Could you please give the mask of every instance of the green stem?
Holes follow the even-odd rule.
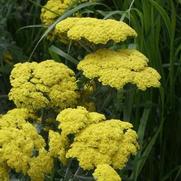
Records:
[[[70,168],[73,160],[71,158],[70,161],[68,163],[66,171],[64,178],[64,181],[69,181],[70,175]]]
[[[8,95],[0,95],[0,98],[6,98],[4,99],[8,98]]]

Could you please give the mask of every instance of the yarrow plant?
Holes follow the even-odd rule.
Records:
[[[73,18],[68,18],[64,20],[57,24],[55,29],[56,33],[56,34],[60,36],[61,39],[61,35],[65,35],[68,39],[77,41],[82,40],[80,39],[86,40],[95,44],[105,44],[109,41],[113,41],[119,43],[117,42],[123,41],[127,39],[127,37],[132,36],[133,37],[137,35],[135,31],[125,23],[114,20],[103,20],[95,18],[85,17],[78,18],[76,17],[71,17]]]
[[[124,22],[110,19],[104,20],[91,17],[68,17],[57,24],[54,31],[54,37],[62,43],[62,39],[72,43],[79,48],[80,42],[90,47],[91,52],[87,53],[84,57],[80,56],[78,57],[80,61],[76,67],[75,72],[66,65],[54,60],[47,60],[39,62],[31,62],[19,63],[14,66],[10,76],[10,82],[12,87],[9,94],[9,99],[13,101],[16,107],[0,117],[0,172],[2,180],[9,180],[20,175],[26,179],[30,179],[36,181],[58,179],[70,180],[75,179],[82,179],[87,180],[91,178],[100,181],[120,181],[123,175],[120,174],[120,170],[124,169],[130,158],[135,155],[139,149],[139,138],[131,123],[126,120],[122,121],[120,116],[111,117],[104,112],[97,111],[97,96],[99,89],[105,89],[118,91],[123,90],[128,84],[133,85],[140,90],[144,91],[151,87],[160,87],[160,77],[158,72],[149,66],[148,58],[136,49],[123,48],[114,45],[123,43],[126,39],[137,36],[137,32]],[[42,8],[41,16],[42,23],[49,26],[57,17],[65,12],[69,8],[83,1],[55,1],[49,0],[46,5]]]
[[[102,164],[111,169],[111,172],[115,173],[116,177],[119,178],[113,168],[120,169],[124,167],[130,156],[136,154],[138,147],[137,139],[137,135],[135,131],[130,128],[134,127],[129,123],[114,119],[110,120],[106,120],[105,115],[94,112],[88,112],[84,107],[79,107],[76,109],[71,108],[63,110],[57,117],[57,119],[60,123],[61,134],[59,136],[57,133],[50,131],[49,135],[50,143],[50,148],[54,155],[59,155],[59,159],[64,162],[68,158],[76,158],[79,162],[80,167],[86,170],[91,170],[97,168],[104,176],[105,169],[100,170]],[[69,139],[68,135],[74,135],[74,140],[72,144],[70,139]],[[97,170],[94,175],[97,175]],[[98,178],[99,181],[99,175]],[[101,181],[101,175],[100,178]]]
[[[104,85],[108,85],[114,88],[119,89],[123,88],[125,85],[129,83],[134,84],[139,88],[137,89],[145,90],[150,87],[159,87],[160,85],[160,76],[158,72],[154,69],[150,67],[148,67],[148,60],[143,54],[138,51],[134,49],[124,49],[113,51],[115,50],[105,49],[99,49],[99,50],[93,53],[89,54],[79,63],[78,68],[78,69],[83,71],[83,73],[87,78],[91,79],[98,78],[99,81]]]
[[[16,64],[12,72],[11,73],[10,80],[12,87],[11,92],[10,90],[9,96],[10,100],[13,100],[17,107],[22,107],[34,110],[36,110],[48,107],[56,109],[62,109],[76,105],[76,103],[78,96],[76,92],[77,87],[74,72],[62,63],[58,63],[52,60],[47,60],[40,63],[32,62],[30,63]]]
[[[17,173],[21,172],[28,175],[33,180],[44,180],[44,175],[50,172],[53,166],[53,160],[50,155],[45,149],[45,141],[41,135],[39,135],[36,129],[32,124],[28,122],[28,119],[32,119],[34,117],[28,110],[23,108],[19,109],[17,108],[10,111],[4,115],[0,119],[0,148],[1,146],[0,153],[0,167],[2,171],[0,172],[5,180],[9,180],[9,172],[14,169]]]

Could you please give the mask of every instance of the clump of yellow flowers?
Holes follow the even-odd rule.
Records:
[[[141,90],[145,90],[151,87],[159,87],[160,83],[159,81],[161,77],[158,72],[154,69],[148,66],[148,59],[142,53],[137,50],[133,49],[123,49],[113,50],[106,48],[102,48],[104,49],[99,49],[95,52],[88,54],[78,65],[79,70],[83,71],[84,76],[90,79],[94,79],[96,78],[104,85],[108,85],[114,88],[118,89],[122,89],[125,85],[129,83],[134,84]],[[137,33],[130,27],[126,23],[119,21],[109,19],[105,20],[95,18],[83,17],[78,18],[76,17],[72,17],[64,20],[60,22],[56,25],[55,31],[57,36],[61,39],[64,34],[68,39],[76,41],[85,40],[91,43],[98,44],[106,44],[110,41],[117,43],[125,41],[129,37],[136,37]]]
[[[78,109],[69,108],[62,111],[60,113],[57,117],[57,122],[58,120],[61,124],[60,123],[59,127],[62,131],[62,135],[67,136],[70,134],[74,134],[79,132],[80,130],[85,128],[86,127],[91,124],[101,122],[99,121],[105,120],[105,116],[99,113],[95,112],[88,112],[85,108],[81,107],[76,108]]]
[[[100,164],[107,164],[111,165],[115,168],[123,168],[127,162],[130,155],[136,153],[138,145],[137,142],[137,136],[136,132],[131,129],[132,125],[129,123],[118,120],[108,120],[96,124],[92,124],[84,129],[76,136],[71,148],[68,152],[66,157],[74,157],[78,159],[81,167],[88,170],[92,169]]]
[[[87,127],[87,126],[91,124],[101,122],[99,121],[105,120],[105,116],[101,114],[94,112],[89,112],[83,107],[78,107],[77,109],[69,108],[64,110],[60,112],[57,117],[57,121],[61,124],[59,124],[59,129],[61,129],[61,135],[58,133],[51,130],[50,132],[49,130],[49,142],[50,154],[54,157],[58,157],[64,164],[67,162],[66,153],[70,146],[70,141],[68,137],[69,135],[78,133],[83,129]]]
[[[108,85],[114,88],[119,89],[123,88],[124,86],[125,85],[129,83],[134,84],[139,88],[137,89],[146,90],[147,88],[154,87],[159,87],[160,85],[159,79],[161,78],[158,72],[154,69],[150,67],[148,67],[148,60],[143,54],[138,51],[134,49],[121,49],[116,51],[108,49],[99,49],[99,50],[93,53],[88,54],[78,65],[78,69],[83,71],[83,73],[87,78],[92,79],[97,78],[104,85]]]
[[[98,181],[106,181],[104,180],[111,181],[121,181],[121,179],[115,170],[107,164],[101,164],[99,165],[98,165],[94,173],[93,174],[94,178]]]
[[[82,72],[87,82],[79,87],[79,75],[75,74],[68,66],[53,60],[47,60],[39,63],[35,62],[18,63],[14,67],[10,76],[10,82],[12,87],[9,94],[9,99],[13,101],[17,107],[0,117],[0,180],[10,180],[9,176],[12,169],[16,172],[30,177],[32,181],[43,181],[46,175],[52,172],[54,165],[54,159],[58,159],[65,168],[70,159],[78,161],[79,165],[83,170],[92,171],[94,179],[98,181],[122,181],[116,170],[124,168],[128,161],[131,155],[135,155],[139,148],[138,141],[138,135],[133,129],[133,124],[117,119],[107,119],[105,115],[100,112],[96,112],[96,106],[89,98],[96,90],[98,85],[106,85],[109,89],[114,88],[118,90],[123,89],[126,84],[131,84],[136,85],[138,89],[145,90],[151,87],[160,87],[160,77],[159,73],[148,65],[148,58],[136,49],[116,49],[112,47],[108,48],[110,42],[115,44],[118,43],[122,44],[127,38],[137,36],[136,31],[123,22],[110,19],[105,20],[87,17],[70,17],[61,21],[56,25],[55,30],[56,37],[60,40],[64,39],[76,42],[86,43],[86,45],[94,45],[95,49],[84,57],[77,65],[77,70]],[[62,15],[67,10],[77,4],[89,1],[93,2],[95,0],[48,0],[46,5],[42,8],[41,15],[42,24],[48,25],[52,24],[58,16]],[[42,128],[46,118],[57,126],[48,128],[48,133]],[[35,121],[42,112],[40,123]]]
[[[40,18],[43,25],[48,26],[49,26],[55,22],[58,17],[62,16],[65,12],[74,7],[75,7],[80,4],[84,2],[94,2],[97,0],[48,0],[46,4],[43,6],[41,10],[41,14]],[[55,36],[55,34],[54,30],[52,30],[47,37],[49,40],[53,40]],[[61,42],[67,43],[67,39],[63,36],[61,38]]]
[[[13,169],[17,172],[21,172],[26,175],[27,174],[29,175],[32,181],[40,181],[44,180],[44,175],[52,171],[53,165],[53,160],[49,153],[44,149],[45,145],[45,142],[42,136],[39,135],[36,129],[32,124],[27,121],[32,118],[32,114],[26,109],[19,109],[17,108],[10,111],[6,114],[0,117],[0,172],[5,180],[9,180],[8,170]]]
[[[42,7],[41,12],[41,20],[44,25],[49,25],[53,23],[58,17],[62,15],[69,9],[75,5],[77,5],[83,2],[93,2],[97,0],[48,0],[46,4]]]
[[[113,176],[113,180],[120,180],[119,177],[113,169],[122,169],[127,162],[130,155],[136,154],[138,147],[137,139],[137,135],[135,131],[131,129],[133,127],[131,123],[121,121],[116,119],[106,120],[105,116],[102,114],[94,112],[88,112],[84,107],[79,107],[76,109],[71,108],[63,110],[57,117],[57,119],[60,123],[59,128],[62,130],[60,135],[56,132],[50,131],[49,136],[49,142],[50,152],[53,152],[53,156],[58,155],[59,159],[64,162],[67,158],[76,158],[79,162],[80,167],[85,170],[89,170],[97,168],[94,175],[95,177],[99,177],[100,173],[104,174],[108,168],[111,168],[110,172]],[[69,135],[74,135],[74,140],[72,144],[70,144]]]
[[[77,102],[78,95],[76,91],[77,87],[74,72],[62,63],[58,63],[52,60],[47,60],[40,63],[33,62],[31,63],[28,62],[24,63],[17,63],[11,73],[10,80],[12,88],[9,94],[9,99],[14,101],[17,107],[21,107],[26,108],[33,110],[37,110],[48,107],[60,110],[75,105]]]
[[[83,18],[83,17],[79,18],[75,17],[65,19],[57,24],[55,30],[55,34],[60,37],[60,40],[64,34],[65,35],[66,35],[68,39],[78,41],[82,39],[82,40],[86,40],[92,43],[97,44],[105,44],[112,40],[113,41],[119,43],[117,42],[123,41],[127,39],[127,37],[133,37],[137,36],[136,32],[124,22],[119,22],[115,20],[109,20],[111,19],[105,20],[87,17]]]
[[[62,15],[69,7],[71,4],[71,0],[64,0],[66,1],[58,0],[48,0],[46,4],[42,7],[41,12],[41,20],[43,24],[48,25],[52,24],[56,19],[57,17]]]

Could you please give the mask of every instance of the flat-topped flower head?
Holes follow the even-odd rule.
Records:
[[[116,51],[109,49],[100,49],[96,51],[96,52],[88,54],[78,65],[78,69],[82,71],[83,71],[84,76],[90,79],[92,79],[96,78],[104,85],[108,85],[117,89],[121,89],[122,88],[127,84],[129,83],[134,84],[141,90],[146,90],[147,88],[154,87],[159,87],[160,85],[159,79],[161,78],[158,72],[154,69],[150,67],[148,67],[148,59],[143,54],[138,51],[134,49],[121,49]]]
[[[41,20],[44,25],[49,25],[53,23],[56,19],[62,15],[69,9],[75,5],[79,4],[83,2],[93,2],[96,0],[48,0],[46,4],[42,7],[41,12],[41,17],[40,15]]]
[[[96,181],[121,181],[121,179],[117,172],[110,166],[107,164],[102,164],[98,165],[93,174],[94,177]]]
[[[131,155],[135,155],[139,147],[137,140],[138,137],[136,132],[132,129],[133,125],[130,123],[121,121],[116,119],[106,120],[105,115],[95,112],[88,112],[85,108],[81,107],[77,107],[77,109],[68,108],[60,112],[57,119],[60,123],[59,128],[61,129],[61,133],[52,131],[49,131],[49,151],[51,156],[59,158],[63,163],[66,163],[66,159],[72,158],[76,158],[79,162],[79,166],[85,170],[89,170],[96,169],[93,175],[96,180],[104,181],[109,181],[108,177],[116,181],[120,181],[121,179],[114,169],[121,169],[127,164],[128,160]],[[71,141],[69,136],[73,136],[72,137]]]
[[[109,120],[93,124],[92,124],[81,130],[75,137],[74,141],[71,146],[66,155],[67,158],[75,158],[79,161],[79,165],[85,170],[93,169],[100,164],[107,164],[113,167],[113,168],[120,169],[124,167],[128,160],[130,155],[136,154],[138,147],[137,139],[137,135],[135,131],[130,128],[132,128],[132,124],[118,120]]]
[[[97,44],[105,44],[109,42],[109,41],[113,41],[117,43],[123,41],[124,41],[129,37],[133,37],[137,36],[136,32],[129,26],[125,23],[121,21],[118,21],[110,19],[105,20],[87,17],[82,17],[78,18],[74,17],[70,17],[60,22],[56,25],[55,32],[56,34],[60,39],[63,35],[67,36],[68,39],[76,41],[85,40],[92,43]]]
[[[64,135],[66,136],[70,134],[76,134],[86,127],[91,124],[100,122],[105,120],[105,116],[99,113],[95,112],[89,112],[83,107],[79,107],[75,109],[71,108],[66,109],[60,112],[60,113],[57,117],[57,121],[61,122],[60,123],[59,127],[62,131],[62,135]]]
[[[9,94],[9,99],[14,101],[17,107],[22,107],[34,110],[38,110],[44,108],[54,108],[60,110],[69,107],[74,106],[77,102],[78,95],[76,91],[77,88],[75,76],[74,72],[65,65],[61,63],[56,62],[52,60],[49,60],[39,63],[34,62],[30,63],[29,62],[23,63],[17,63],[11,73],[10,80],[12,87]]]
[[[43,24],[48,25],[52,24],[53,22],[67,10],[72,3],[71,4],[71,0],[61,1],[63,0],[48,0],[46,4],[42,7],[41,12],[41,20]]]

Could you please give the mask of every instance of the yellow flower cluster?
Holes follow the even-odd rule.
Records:
[[[49,108],[62,109],[73,106],[77,103],[78,94],[76,92],[77,87],[74,72],[62,63],[58,63],[52,60],[49,60],[39,63],[34,62],[30,63],[29,62],[23,63],[17,63],[11,73],[10,80],[12,88],[9,94],[9,99],[14,101],[17,107],[21,107],[36,110],[43,108]]]
[[[30,119],[36,118],[35,117],[31,112],[26,109],[22,108],[20,109],[16,108],[18,109],[15,109],[8,111],[8,113],[4,115],[0,116],[0,129],[4,128],[8,128],[10,125],[10,127],[21,128],[26,122],[24,121],[28,121]]]
[[[110,166],[106,164],[101,164],[99,165],[98,165],[93,174],[94,178],[98,181],[121,181],[121,178],[120,177],[114,169]]]
[[[108,120],[106,121],[90,125],[81,131],[75,138],[73,143],[68,151],[66,155],[67,158],[74,157],[72,158],[77,158],[81,167],[86,170],[92,169],[100,164],[107,164],[120,169],[124,167],[127,162],[130,155],[136,153],[138,148],[137,139],[137,135],[135,131],[131,129],[132,125],[127,122],[123,122],[119,120]]]
[[[81,107],[76,108],[78,109],[69,108],[62,111],[60,113],[57,117],[57,121],[59,121],[60,122],[59,127],[61,130],[61,135],[58,133],[53,131],[49,131],[49,150],[50,154],[54,157],[58,157],[62,162],[64,164],[66,164],[67,159],[66,158],[66,153],[70,146],[70,142],[68,138],[68,135],[72,134],[76,134],[86,127],[91,124],[101,122],[99,121],[105,120],[105,116],[101,114],[94,112],[88,112],[85,108]]]
[[[101,121],[105,120],[105,116],[101,114],[94,112],[89,112],[83,107],[79,107],[76,109],[69,108],[62,111],[60,113],[57,117],[57,121],[61,122],[60,123],[59,127],[62,131],[61,135],[67,136],[71,134],[75,134],[80,132],[81,130],[85,128],[89,125],[95,123],[101,122]]]
[[[43,24],[48,25],[52,24],[57,18],[63,14],[75,4],[79,4],[83,2],[88,2],[86,1],[92,2],[96,0],[48,0],[46,4],[42,7],[41,11],[41,15],[40,17]]]
[[[160,85],[159,79],[161,78],[158,72],[154,69],[150,67],[148,67],[148,60],[143,54],[138,51],[134,49],[121,49],[116,51],[109,49],[99,49],[99,50],[93,53],[88,54],[78,65],[78,69],[83,71],[83,73],[87,78],[91,79],[98,78],[99,81],[104,85],[108,85],[117,89],[123,88],[124,86],[125,85],[129,83],[137,85],[137,87],[141,90],[145,90],[150,87],[159,87]]]
[[[90,170],[98,167],[94,174],[94,175],[99,181],[104,180],[106,176],[105,173],[109,170],[110,177],[114,178],[116,180],[121,180],[113,169],[120,169],[124,167],[128,160],[130,155],[136,154],[138,147],[137,139],[137,135],[135,131],[130,128],[134,127],[130,123],[112,119],[113,120],[105,120],[105,116],[102,114],[94,112],[88,112],[84,107],[79,107],[76,109],[69,108],[60,112],[56,119],[60,122],[59,128],[61,128],[61,134],[51,131],[49,133],[49,149],[51,154],[55,157],[57,156],[61,161],[66,162],[66,158],[77,158],[81,167],[86,170]],[[68,135],[73,135],[74,137],[73,143],[70,145]]]
[[[133,29],[123,22],[110,19],[106,20],[99,19],[87,17],[82,18],[84,17],[79,18],[75,17],[65,19],[57,24],[55,30],[55,34],[61,39],[62,36],[65,35],[71,40],[79,41],[80,39],[86,40],[95,44],[105,44],[110,41],[113,41],[117,43],[126,40],[128,36],[129,37],[133,36],[133,37],[137,36],[136,32]]]
[[[52,24],[56,19],[57,17],[62,15],[69,7],[71,4],[71,0],[66,0],[62,2],[62,0],[48,0],[46,4],[42,7],[41,12],[41,17],[40,17],[43,24],[48,25]]]
[[[35,127],[31,123],[27,122],[29,118],[32,118],[32,115],[25,109],[13,109],[6,114],[1,117],[0,118],[0,171],[5,178],[9,181],[8,174],[8,169],[15,169],[16,172],[21,172],[30,176],[32,180],[36,181],[40,181],[44,179],[44,174],[48,173],[51,171],[53,164],[52,158],[48,154],[48,153],[41,155],[41,153],[45,146],[45,142],[43,138],[38,134]],[[34,173],[36,170],[36,177],[40,179],[36,179],[32,173],[32,169]],[[37,157],[35,154],[36,152],[40,154]],[[40,164],[34,164],[34,162],[38,163]],[[49,160],[46,158],[49,157]]]
[[[29,163],[30,167],[30,170],[29,168],[28,172],[29,177],[30,175],[31,181],[44,181],[44,178],[45,174],[50,173],[52,171],[53,165],[53,160],[50,154],[45,149],[41,149],[39,152],[39,155],[37,157],[33,157],[30,161]]]

